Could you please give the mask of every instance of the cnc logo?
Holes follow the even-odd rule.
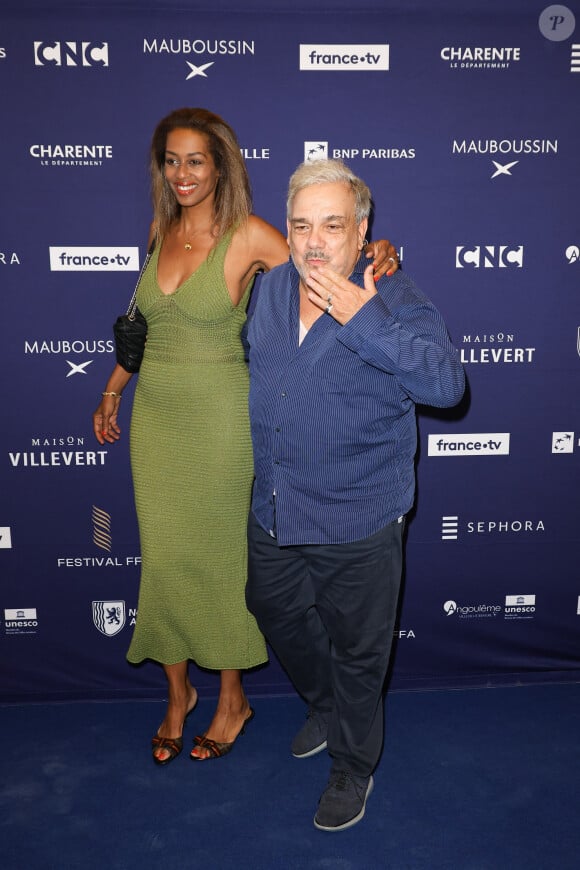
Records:
[[[580,258],[580,248],[576,245],[571,245],[566,248],[565,255],[566,259],[569,265],[575,265],[579,262]]]
[[[299,69],[305,71],[357,71],[362,70],[369,71],[389,71],[389,44],[383,44],[301,44],[299,50]]]
[[[114,636],[122,630],[125,624],[125,602],[121,600],[117,601],[92,601],[92,607],[93,621],[96,628],[104,635],[108,637]]]
[[[519,61],[521,49],[517,47],[445,47],[441,50],[440,57],[452,69],[486,69],[505,70],[512,64]]]
[[[569,454],[574,452],[574,432],[552,432],[552,454]]]
[[[496,268],[523,268],[523,255],[524,249],[523,245],[516,246],[512,245],[476,245],[472,246],[456,246],[456,268],[483,268],[487,269]]]
[[[75,67],[109,67],[108,48],[108,43],[83,41],[63,42],[56,41],[52,42],[36,41],[34,45],[34,61],[36,66]]]
[[[49,248],[50,256],[50,271],[139,271],[139,247],[51,247]]]
[[[0,527],[0,548],[12,549],[11,532],[11,527]]]

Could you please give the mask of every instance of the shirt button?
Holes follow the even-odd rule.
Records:
[[[280,430],[281,432],[280,427],[276,427],[275,430],[276,432],[280,432]]]
[[[282,391],[281,394],[282,397],[286,397],[286,395],[287,395],[285,391]]]

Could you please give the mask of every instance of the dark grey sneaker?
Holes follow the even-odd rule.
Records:
[[[356,776],[346,771],[333,771],[326,789],[320,799],[318,809],[314,819],[314,824],[317,829],[328,831],[339,831],[351,827],[361,820],[365,813],[366,801],[373,789],[374,783],[372,776],[366,777]]]
[[[294,757],[299,758],[306,758],[312,756],[326,748],[327,744],[328,723],[330,716],[330,712],[320,712],[310,709],[308,712],[306,722],[300,730],[295,736],[291,744],[291,751]]]

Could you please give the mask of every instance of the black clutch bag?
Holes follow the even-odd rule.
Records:
[[[135,373],[139,371],[143,356],[147,333],[147,323],[145,318],[139,310],[136,304],[137,292],[143,275],[155,246],[155,239],[148,252],[142,267],[126,314],[119,316],[113,326],[114,337],[117,363],[128,372]]]

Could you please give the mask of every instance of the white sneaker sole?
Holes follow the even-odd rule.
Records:
[[[300,754],[292,753],[293,757],[300,759],[308,758],[324,750],[327,746],[327,742],[325,739],[322,743],[307,752]]]
[[[366,803],[368,798],[372,792],[374,787],[374,781],[372,775],[369,780],[369,781],[361,810],[356,816],[339,826],[325,826],[318,823],[315,815],[314,820],[314,825],[317,829],[329,832],[336,832],[344,830],[357,824],[365,815]]]

